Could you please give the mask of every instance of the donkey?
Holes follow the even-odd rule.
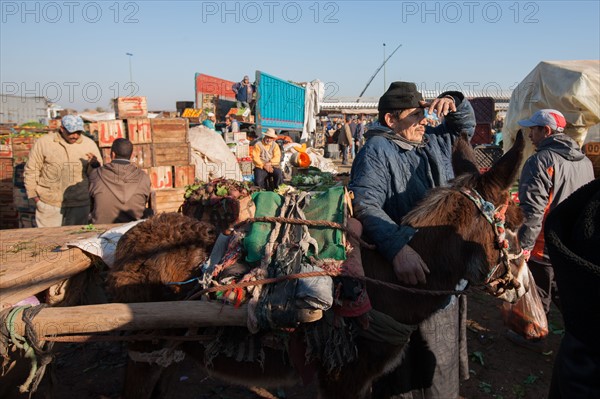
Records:
[[[426,283],[419,287],[425,290],[453,290],[463,279],[474,285],[484,285],[488,292],[506,301],[513,302],[523,295],[529,285],[525,262],[519,247],[515,232],[523,221],[520,211],[509,199],[508,190],[515,179],[522,157],[524,145],[523,134],[519,133],[513,146],[489,171],[481,175],[475,163],[473,151],[466,138],[457,141],[453,154],[453,166],[456,177],[449,187],[434,188],[415,209],[408,214],[403,222],[419,229],[410,243],[431,269]],[[199,231],[213,231],[203,223],[186,218],[186,222],[177,224],[178,237],[190,237],[176,245],[179,255],[169,252],[170,240],[167,233],[161,233],[161,239],[143,243],[146,252],[152,254],[152,264],[138,259],[127,233],[123,238],[128,245],[118,242],[116,271],[110,281],[116,299],[128,302],[150,300],[149,292],[158,293],[156,288],[178,276],[180,282],[193,275],[194,268],[198,265],[199,257],[185,258],[184,241],[195,248],[200,247],[206,252],[214,243],[214,234],[194,235]],[[394,367],[401,356],[403,344],[375,341],[359,336],[356,340],[358,357],[332,374],[321,365],[316,365],[319,382],[319,391],[322,398],[364,399],[370,397],[371,383]],[[299,374],[278,350],[265,347],[263,364],[247,362],[243,364],[225,356],[218,356],[213,359],[209,373],[230,383],[252,386],[279,387],[300,382]],[[388,287],[367,283],[367,290],[373,309],[386,315],[405,325],[418,323],[433,313],[448,296],[438,296],[407,294]],[[157,397],[161,394],[154,387],[161,374],[157,367],[129,360],[123,398],[144,398]],[[365,251],[362,258],[365,275],[371,279],[398,283],[392,267],[375,252]],[[173,231],[174,227],[159,217],[137,225],[132,234],[148,237],[143,231]],[[196,342],[185,342],[178,347],[203,364],[204,346]],[[162,289],[162,300],[177,300],[177,291]],[[159,347],[146,344],[145,348],[139,345],[130,349],[150,351]],[[147,270],[147,268],[162,267],[169,270]],[[164,250],[150,250],[154,246]]]

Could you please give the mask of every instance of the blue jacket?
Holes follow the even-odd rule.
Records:
[[[253,97],[253,93],[255,89],[254,85],[246,85],[241,82],[237,82],[232,86],[232,90],[235,93],[237,101],[250,103]]]
[[[354,194],[353,204],[355,215],[362,223],[367,239],[378,247],[379,252],[391,262],[404,245],[408,243],[416,231],[413,227],[400,225],[402,219],[425,195],[429,189],[444,185],[454,177],[451,162],[453,144],[463,131],[471,138],[475,129],[475,115],[470,103],[458,92],[447,92],[439,96],[453,95],[458,110],[447,115],[444,122],[436,127],[427,127],[422,143],[417,144],[403,140],[388,128],[377,124],[366,133],[367,141],[353,162],[349,187]]]

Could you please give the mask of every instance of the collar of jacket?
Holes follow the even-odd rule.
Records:
[[[395,133],[389,128],[378,123],[369,129],[369,131],[364,135],[367,140],[371,137],[376,136],[382,136],[393,142],[401,148],[405,150],[412,150],[417,148],[421,148],[427,146],[428,140],[425,136],[421,142],[417,142],[409,140]]]
[[[132,163],[131,162],[130,160],[126,159],[118,158],[116,158],[112,160],[111,163],[128,164]]]
[[[61,142],[61,141],[67,144],[70,144],[63,138],[61,133],[60,132],[56,132],[55,134],[54,141],[57,142]],[[83,139],[82,137],[83,135],[82,133],[74,144],[78,144],[82,143]]]

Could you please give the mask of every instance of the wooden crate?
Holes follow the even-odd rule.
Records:
[[[11,138],[13,157],[20,156],[27,156],[32,148],[34,143],[38,138],[34,136],[17,136]]]
[[[124,119],[140,117],[148,117],[147,104],[146,97],[140,96],[136,96],[134,97],[119,97],[113,100],[114,102],[115,116],[120,119]]]
[[[600,177],[600,142],[589,142],[583,146],[583,151],[586,155],[592,162],[594,171],[594,174],[596,178]]]
[[[159,143],[161,144],[170,143],[185,143],[189,142],[188,135],[188,120],[184,118],[155,118],[151,120],[152,136],[152,140],[155,144]]]
[[[187,165],[191,164],[191,150],[189,144],[155,144],[152,145],[152,159],[153,163],[152,166],[162,166],[183,165]]]
[[[148,168],[152,166],[152,144],[134,144],[131,158],[131,162],[140,168]],[[110,148],[106,147],[100,149],[104,165],[111,162],[110,153]]]
[[[12,158],[13,154],[11,139],[11,137],[7,135],[4,135],[0,136],[0,158]]]
[[[146,118],[131,118],[126,121],[127,123],[127,137],[133,144],[152,143],[152,135],[151,130],[150,119]]]
[[[164,189],[173,188],[173,170],[171,166],[156,166],[148,169],[148,174],[150,178],[152,188],[158,190]]]
[[[173,166],[173,179],[175,188],[185,187],[186,185],[190,185],[194,183],[195,177],[195,165],[186,165],[184,166]]]
[[[110,147],[116,138],[126,138],[125,131],[123,121],[119,120],[107,120],[105,121],[98,121],[98,143],[99,147]]]
[[[180,206],[183,204],[184,200],[185,188],[172,188],[170,189],[158,190],[153,193],[151,201],[152,207],[157,213],[168,212],[177,212]]]
[[[11,184],[13,183],[14,170],[13,163],[13,159],[9,158],[0,158],[0,183],[4,183]]]

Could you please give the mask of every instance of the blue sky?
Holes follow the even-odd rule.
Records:
[[[0,77],[3,94],[43,95],[63,106],[77,109],[107,107],[111,96],[129,94],[129,60],[137,95],[146,95],[151,110],[175,110],[175,101],[194,101],[194,73],[204,73],[235,81],[260,70],[288,80],[307,81],[318,79],[326,83],[326,97],[357,96],[383,60],[383,42],[388,55],[398,44],[403,45],[386,65],[386,83],[396,80],[414,81],[426,89],[457,87],[465,89],[512,88],[542,60],[600,59],[599,1],[372,1],[256,1],[248,2],[196,1],[83,1],[27,2],[2,0],[0,11]],[[383,69],[364,94],[369,97],[379,97],[384,89]]]

